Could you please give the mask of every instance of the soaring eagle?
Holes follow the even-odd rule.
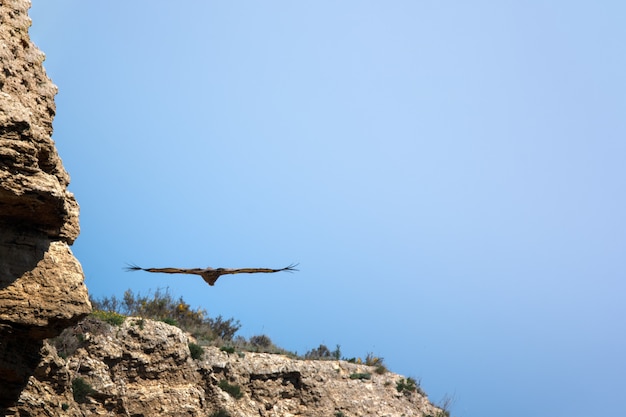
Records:
[[[241,268],[237,269],[225,268],[214,268],[208,267],[203,269],[199,268],[186,269],[176,268],[144,268],[134,265],[128,265],[125,269],[128,271],[136,271],[141,270],[149,272],[176,274],[187,274],[200,275],[210,286],[214,285],[218,278],[222,275],[244,273],[272,273],[284,271],[297,271],[296,266],[298,264],[292,264],[281,269],[259,268]]]

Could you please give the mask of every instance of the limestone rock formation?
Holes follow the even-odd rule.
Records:
[[[204,354],[193,360],[189,344],[194,342],[193,338],[176,327],[161,322],[129,317],[119,326],[104,324],[90,317],[54,341],[66,359],[61,358],[53,346],[45,344],[47,355],[37,369],[21,397],[16,411],[17,415],[51,415],[84,416],[88,415],[135,416],[163,415],[172,416],[193,416],[230,415],[234,417],[271,416],[439,416],[441,410],[431,404],[419,390],[398,392],[397,383],[404,377],[390,372],[378,374],[373,367],[334,360],[317,361],[294,359],[282,355],[245,352],[226,353],[215,347],[204,347]]]
[[[78,207],[73,195],[67,190],[69,178],[57,153],[52,138],[52,122],[55,112],[54,97],[58,89],[48,78],[43,67],[44,54],[31,43],[28,32],[31,22],[27,14],[31,2],[27,0],[2,0],[0,4],[0,410],[13,402],[39,362],[43,339],[59,334],[64,328],[76,323],[91,310],[81,267],[69,248],[79,234]]]

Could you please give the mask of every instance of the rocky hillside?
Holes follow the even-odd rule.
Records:
[[[20,415],[59,415],[74,416],[97,415],[141,416],[155,415],[180,416],[439,416],[442,411],[432,405],[417,387],[407,386],[404,377],[390,372],[378,373],[374,367],[333,360],[314,361],[288,358],[284,355],[246,352],[227,352],[216,347],[199,348],[191,337],[180,329],[165,323],[130,317],[118,326],[104,323],[90,317],[54,343],[68,356],[62,359],[52,344],[44,345],[45,356],[21,396],[15,411]]]

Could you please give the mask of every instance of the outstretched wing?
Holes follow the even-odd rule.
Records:
[[[272,273],[284,271],[292,272],[297,270],[295,267],[299,264],[292,264],[286,267],[278,269],[264,268],[219,268],[215,269],[210,267],[205,269],[195,268],[191,269],[177,268],[142,268],[136,265],[130,264],[125,268],[128,271],[135,271],[139,270],[158,273],[181,274],[189,274],[200,275],[209,285],[213,286],[217,280],[222,275],[244,273]]]
[[[201,275],[207,270],[196,268],[191,269],[179,268],[142,268],[136,265],[128,265],[125,269],[128,271],[135,271],[140,270],[150,272],[160,273],[179,274],[188,274]]]
[[[278,269],[264,268],[221,268],[214,270],[221,275],[231,274],[248,273],[272,273],[284,271],[292,272],[295,271],[299,271],[295,268],[298,264],[292,264],[286,267]]]

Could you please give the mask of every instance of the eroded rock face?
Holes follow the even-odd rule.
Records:
[[[57,153],[52,138],[52,122],[55,112],[54,97],[58,89],[48,78],[43,67],[44,55],[31,42],[27,33],[31,23],[27,13],[31,3],[26,0],[2,0],[0,4],[0,410],[13,402],[36,367],[44,339],[58,334],[66,327],[76,323],[91,310],[82,269],[69,248],[79,234],[78,207],[73,195],[66,189],[70,179]]]
[[[336,360],[320,361],[293,359],[282,355],[245,352],[226,353],[215,347],[204,347],[204,354],[196,360],[192,358],[189,345],[193,338],[178,328],[165,323],[130,317],[119,326],[111,326],[89,318],[54,341],[66,358],[61,358],[53,346],[46,344],[44,348],[47,353],[22,395],[15,413],[19,415],[61,415],[74,416],[97,415],[122,416],[209,416],[221,410],[232,416],[351,416],[437,416],[441,410],[431,404],[425,395],[418,392],[398,392],[397,383],[404,377],[390,372],[378,374],[375,368]],[[354,378],[355,375],[370,375],[369,379]]]

